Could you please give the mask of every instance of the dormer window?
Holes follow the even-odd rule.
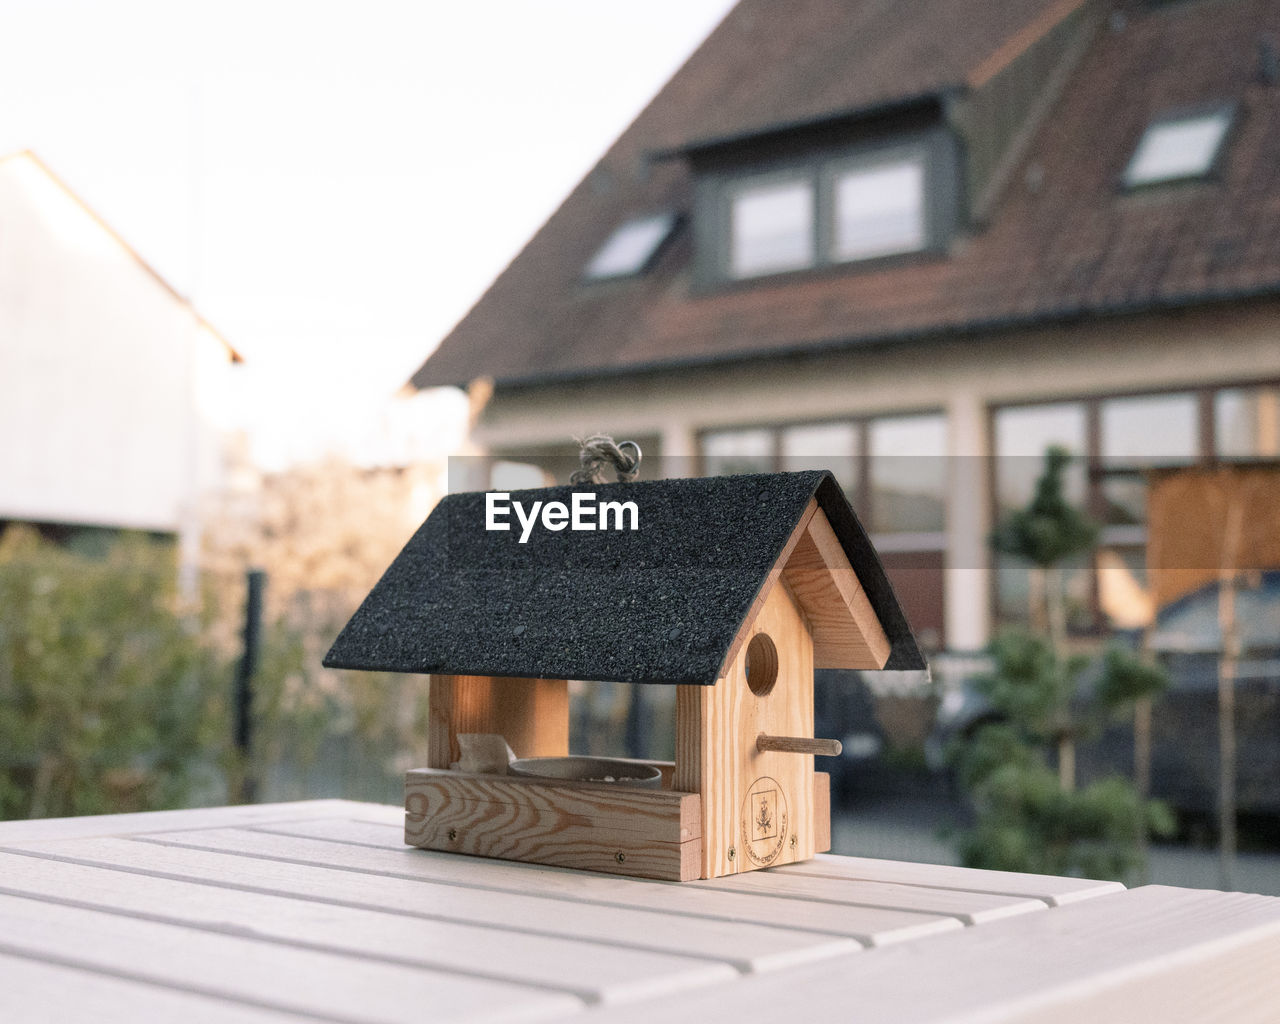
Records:
[[[1203,177],[1210,172],[1218,156],[1231,121],[1231,110],[1225,107],[1200,114],[1160,118],[1148,126],[1137,146],[1124,175],[1125,186],[1134,187]]]
[[[757,181],[750,180],[733,189],[730,204],[730,236],[729,249],[730,271],[733,277],[747,277],[811,266],[814,261],[814,183],[806,176],[785,176]]]
[[[913,158],[870,161],[836,171],[833,194],[832,261],[842,262],[916,251],[924,248],[926,240],[924,209],[924,161],[918,156]]]
[[[617,228],[588,264],[584,275],[590,280],[602,280],[635,275],[643,272],[651,263],[676,226],[676,216],[669,212],[628,220]]]
[[[954,138],[941,130],[835,147],[751,163],[745,160],[723,163],[700,174],[695,211],[699,275],[704,284],[745,280],[798,271],[830,268],[945,248],[958,212],[958,174]]]

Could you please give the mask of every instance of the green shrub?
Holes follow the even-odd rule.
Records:
[[[9,818],[115,812],[177,806],[185,801],[202,774],[217,773],[211,755],[225,731],[229,664],[202,641],[199,624],[178,614],[173,547],[140,536],[124,535],[99,557],[59,548],[27,528],[10,527],[0,539],[0,816]]]

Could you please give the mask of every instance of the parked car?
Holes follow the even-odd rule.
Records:
[[[815,757],[815,769],[830,773],[833,804],[849,803],[857,789],[859,776],[870,763],[881,757],[886,747],[885,733],[876,716],[874,696],[859,672],[846,670],[816,670],[815,675],[815,736],[838,739],[843,747],[839,757]]]
[[[931,657],[930,663],[935,684],[940,695],[934,724],[924,746],[926,764],[933,772],[944,772],[948,770],[947,751],[954,740],[971,736],[983,724],[998,720],[998,715],[976,685],[976,680],[994,671],[994,662],[989,652],[942,652]]]
[[[1216,807],[1218,780],[1218,676],[1221,636],[1218,623],[1219,587],[1214,583],[1165,606],[1159,613],[1150,640],[1152,651],[1170,673],[1170,689],[1155,702],[1152,718],[1152,795],[1165,800],[1184,817],[1211,815]],[[1265,572],[1237,591],[1236,607],[1243,653],[1236,672],[1237,796],[1240,813],[1280,817],[1280,572]],[[993,669],[989,656],[972,656],[947,674],[935,659],[933,671],[942,688],[935,724],[926,745],[926,759],[933,770],[946,771],[946,749],[954,739],[970,736],[985,723],[997,720],[997,714],[977,688],[976,680]],[[1131,723],[1120,721],[1077,749],[1077,778],[1082,784],[1109,774],[1133,775],[1133,732]],[[1141,641],[1140,632],[1116,633],[1116,641],[1135,648]],[[1081,686],[1089,686],[1097,672],[1085,671]]]
[[[1183,818],[1210,817],[1216,811],[1219,773],[1218,692],[1221,641],[1218,585],[1210,584],[1162,608],[1150,639],[1151,649],[1170,672],[1170,689],[1154,706],[1152,718],[1152,794],[1169,802]],[[1280,818],[1280,572],[1270,570],[1237,588],[1236,611],[1242,653],[1236,668],[1235,693],[1236,774],[1237,808],[1243,814]],[[1123,725],[1111,728],[1096,741],[1084,746],[1078,763],[1083,780],[1110,771],[1131,772],[1133,752],[1131,729]]]

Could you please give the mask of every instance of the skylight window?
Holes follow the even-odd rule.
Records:
[[[792,178],[742,186],[733,193],[730,208],[729,268],[732,275],[739,278],[808,267],[814,262],[814,193],[812,181],[807,178]]]
[[[1230,110],[1219,109],[1205,114],[1159,120],[1149,125],[1138,145],[1125,172],[1125,184],[1131,187],[1201,177],[1209,172],[1218,154],[1230,123]]]
[[[834,185],[834,229],[832,241],[832,258],[837,261],[859,260],[915,251],[924,248],[926,237],[924,211],[924,166],[919,157],[863,165],[838,173]]]
[[[662,213],[627,221],[617,228],[588,264],[585,275],[590,279],[598,280],[635,275],[643,271],[672,232],[677,221],[673,213]]]

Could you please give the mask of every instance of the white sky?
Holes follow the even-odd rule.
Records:
[[[272,465],[366,434],[375,408],[403,382],[729,7],[733,0],[347,0],[0,0],[0,154],[32,148],[246,355],[239,420],[255,430],[255,451]],[[445,401],[442,422],[458,406]]]

